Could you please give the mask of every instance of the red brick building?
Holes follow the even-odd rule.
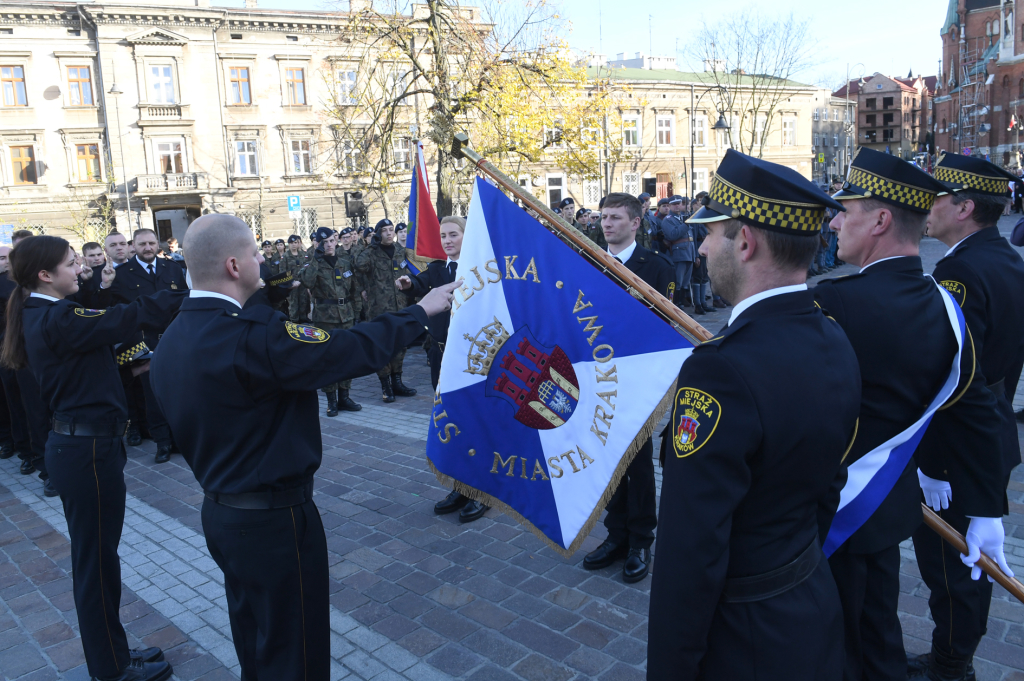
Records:
[[[864,146],[911,160],[919,153],[924,151],[931,138],[931,111],[936,77],[914,77],[909,74],[907,78],[888,77],[879,72],[850,83],[833,94],[837,97],[847,97],[856,103],[855,136],[857,146]]]
[[[1018,4],[1024,6],[1024,0],[950,0],[940,32],[943,48],[942,68],[934,102],[935,146],[937,151],[951,151],[985,157],[1007,168],[1020,168],[1021,132],[1016,122],[1024,117],[1024,17],[1017,12]]]

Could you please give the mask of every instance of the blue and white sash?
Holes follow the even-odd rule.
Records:
[[[945,289],[935,284],[942,294],[947,313],[958,343],[958,349],[953,361],[950,375],[923,415],[910,427],[866,454],[848,467],[848,479],[842,490],[839,506],[823,547],[824,555],[829,556],[836,550],[868,520],[890,492],[905,469],[936,411],[952,396],[959,382],[961,358],[966,331],[965,320],[959,306]]]

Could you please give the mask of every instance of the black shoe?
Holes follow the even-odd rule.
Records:
[[[635,548],[631,548],[628,553],[623,569],[623,578],[625,582],[630,583],[638,582],[644,579],[649,573],[649,565],[651,557],[650,553],[650,549],[645,548],[641,549]]]
[[[470,499],[454,489],[445,499],[435,504],[434,509],[435,514],[441,515],[453,512],[462,508],[468,504]]]
[[[145,662],[140,658],[130,658],[129,665],[121,675],[99,679],[91,676],[92,681],[165,681],[171,677],[173,669],[167,661]]]
[[[22,460],[19,470],[22,475],[28,475],[32,473],[36,470],[32,462],[31,458],[27,458]]]
[[[707,312],[700,306],[698,305],[694,307],[694,311],[693,314],[696,315],[703,315]]]
[[[709,307],[708,306],[707,304],[702,304],[702,308],[705,313],[711,313],[715,312],[715,308],[713,306]]]
[[[6,444],[0,447],[0,460],[5,460],[10,458],[15,454],[13,446],[14,445]]]
[[[474,521],[482,517],[489,508],[489,507],[478,501],[470,500],[459,513],[459,523],[466,523]]]
[[[973,664],[973,659],[966,662],[952,659],[940,654],[933,660],[933,652],[917,655],[908,655],[907,670],[907,680],[924,681],[976,681],[976,674]]]
[[[142,437],[138,429],[134,426],[129,426],[127,431],[126,444],[129,446],[136,446],[140,445],[142,441]]]
[[[59,493],[53,486],[50,480],[48,478],[43,481],[43,492],[46,497],[55,497],[59,495]]]
[[[391,379],[390,381],[390,375],[388,376],[379,377],[382,389],[382,398],[384,403],[393,403],[396,399],[392,389]]]
[[[338,414],[338,396],[336,391],[326,392],[327,398],[327,405],[326,417],[336,417]]]
[[[350,398],[348,389],[340,389],[338,395],[338,407],[342,410],[354,412],[362,410],[362,406],[354,401]]]
[[[138,659],[144,662],[158,662],[164,660],[164,652],[158,647],[147,647],[149,648],[135,649],[130,649],[130,658],[133,660]]]
[[[402,381],[402,373],[391,373],[391,382],[392,390],[395,396],[410,397],[416,395],[417,391],[405,385]]]
[[[598,570],[609,566],[626,556],[628,552],[628,545],[619,545],[611,541],[604,541],[597,549],[586,555],[583,561],[583,567],[588,570]]]
[[[154,461],[158,464],[169,462],[171,454],[171,448],[169,444],[159,444],[157,450]]]

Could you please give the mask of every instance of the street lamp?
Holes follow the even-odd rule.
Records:
[[[694,157],[695,137],[695,108],[702,98],[710,92],[717,90],[721,91],[721,87],[704,90],[699,98],[694,101],[694,88],[691,83],[690,129],[691,133],[690,158],[690,169],[689,167],[691,189],[689,198],[691,201],[696,193],[695,189],[696,177],[694,165],[695,161]],[[719,119],[712,128],[714,131],[728,130],[730,127],[721,111],[719,111]]]
[[[130,193],[127,175],[127,170],[124,159],[123,144],[121,140],[121,132],[119,120],[119,109],[117,105],[117,96],[123,94],[115,80],[107,93],[115,97],[114,108],[119,140],[119,147],[122,165],[122,170],[124,174],[124,184],[126,199],[128,218],[129,233],[132,227],[131,222],[131,216]]]

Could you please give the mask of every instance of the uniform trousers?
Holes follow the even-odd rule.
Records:
[[[26,452],[30,450],[30,443],[27,420],[22,403],[15,372],[7,368],[0,368],[0,378],[10,419],[10,434],[14,452]]]
[[[46,446],[50,429],[51,413],[48,407],[41,397],[39,384],[29,368],[25,368],[16,371],[17,381],[29,433],[30,451],[25,453],[25,457],[29,457],[34,466],[40,473],[40,478],[44,480],[48,478],[45,456]]]
[[[406,350],[403,348],[393,355],[388,364],[384,365],[381,369],[377,371],[377,375],[381,378],[389,376],[394,373],[398,374],[402,373],[405,354],[406,354]]]
[[[206,498],[201,511],[202,524],[211,555],[224,573],[226,597],[234,643],[241,668],[241,681],[327,681],[330,674],[329,578],[326,537],[318,510],[312,500],[292,507],[264,510],[244,510],[224,506]]]
[[[677,306],[682,306],[684,300],[690,292],[692,273],[694,262],[692,260],[684,262],[675,262],[675,277],[677,296],[681,296],[676,302]]]
[[[654,540],[654,531],[657,525],[656,492],[653,457],[653,446],[652,441],[649,437],[639,450],[625,472],[618,487],[606,507],[607,511],[604,523],[608,531],[608,540],[620,545],[627,545],[631,548],[639,549],[650,548]]]
[[[443,352],[439,344],[432,338],[428,338],[426,351],[430,369],[430,376],[432,389],[436,392],[439,381],[440,369],[443,356]]]
[[[160,409],[150,385],[148,371],[139,375],[138,379],[142,386],[145,398],[145,410],[147,427],[152,438],[158,445],[170,445],[172,441],[172,435],[168,424]]]
[[[854,553],[841,549],[832,555],[829,562],[841,601],[845,631],[845,648],[844,681],[905,681],[907,660],[898,613],[900,556],[899,545],[897,544],[874,553]]]
[[[351,378],[343,381],[337,382],[326,386],[320,389],[325,393],[337,392],[339,388],[343,390],[349,390],[351,386]],[[352,323],[335,324],[315,322],[317,327],[329,332],[339,329],[348,329],[352,327]]]
[[[70,534],[74,597],[84,653],[90,675],[99,678],[117,677],[129,664],[129,649],[125,633],[119,619],[121,592],[121,570],[117,551],[124,524],[126,493],[123,471],[127,459],[122,438],[94,438],[56,434],[51,432],[46,445],[47,467],[51,475],[51,483],[60,494]]]
[[[843,632],[842,612],[834,581],[827,562],[823,558],[809,578],[790,590],[768,599],[747,603],[720,603],[714,615],[707,637],[707,650],[701,663],[698,678],[710,681],[734,680],[781,681],[807,680],[822,681],[838,681],[842,676],[843,650],[842,638]]]
[[[976,581],[970,578],[971,569],[962,563],[959,551],[943,540],[934,530],[923,523],[913,534],[915,552],[923,581],[930,588],[929,607],[935,624],[932,636],[932,648],[948,657],[962,661],[970,660],[987,629],[987,622],[992,592],[992,584],[984,574]],[[970,520],[956,509],[954,498],[949,509],[939,512],[939,516],[964,536],[967,531]]]

